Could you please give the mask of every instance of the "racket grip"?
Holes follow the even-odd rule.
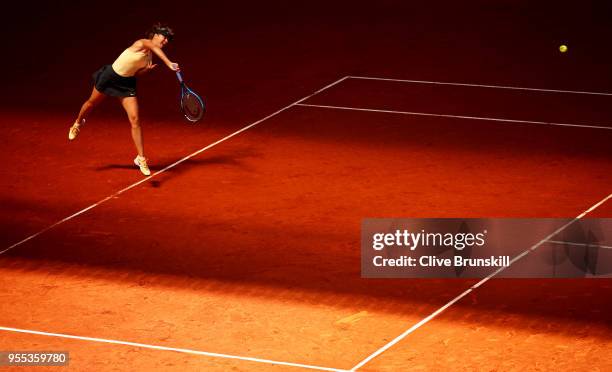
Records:
[[[180,71],[177,71],[176,73],[178,81],[182,84],[183,83],[183,79],[182,75]]]

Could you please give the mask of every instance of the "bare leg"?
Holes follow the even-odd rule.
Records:
[[[71,141],[75,139],[78,135],[80,131],[80,126],[85,123],[85,119],[89,112],[106,97],[103,93],[99,92],[94,85],[91,95],[87,101],[83,104],[77,117],[74,123],[71,127],[69,131],[68,138]]]
[[[139,156],[144,158],[144,145],[141,127],[140,124],[137,97],[124,97],[120,99],[123,106],[128,116],[131,126],[131,132],[133,140]]]
[[[98,105],[106,96],[102,93],[98,91],[94,86],[90,98],[84,102],[76,119],[75,123],[81,124],[86,117],[91,111],[94,107]]]

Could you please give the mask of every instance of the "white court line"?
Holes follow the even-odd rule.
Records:
[[[219,358],[232,359],[277,365],[325,371],[338,371],[345,372],[345,370],[318,366],[278,361],[266,359],[239,356],[201,351],[190,349],[170,347],[163,346],[108,339],[70,335],[66,334],[45,332],[30,330],[7,327],[0,326],[1,331],[22,333],[64,338],[95,342],[115,344],[166,351],[171,351],[189,354],[201,355]]]
[[[132,184],[101,200],[67,217],[16,243],[1,251],[0,255],[42,234],[47,231],[84,213],[133,188],[141,184],[150,180],[156,176],[197,155],[237,135],[282,112],[310,98],[331,87],[344,81],[347,77],[342,78],[287,106],[239,130],[215,142],[210,144],[199,150],[154,173],[150,176]]]
[[[514,263],[533,251],[553,237],[600,206],[608,200],[612,198],[612,194],[611,194],[595,204],[572,220],[559,228],[542,240],[512,259],[508,266],[500,268],[488,276],[482,279],[477,283],[419,322],[415,324],[407,330],[354,366],[350,371],[355,371],[362,367],[370,361],[384,352],[413,332],[431,320],[458,301],[474,290],[479,287]]]
[[[397,79],[387,78],[371,77],[361,76],[348,76],[349,79],[371,80],[384,81],[401,82],[423,84],[443,85],[487,88],[491,88],[512,90],[535,91],[541,92],[562,93],[607,96],[612,96],[612,93],[602,92],[581,91],[571,90],[544,89],[540,88],[519,87],[513,86],[486,85],[482,84],[455,83],[453,82],[426,81],[418,80]]]
[[[579,243],[563,241],[551,240],[547,240],[546,243],[550,243],[564,245],[580,246],[583,247],[595,248],[612,249],[612,246],[598,245],[591,244]]]
[[[295,105],[297,106],[310,107],[341,110],[370,112],[395,114],[417,116],[438,117],[460,119],[464,119],[488,121],[505,122],[523,124],[530,124],[545,125],[569,127],[575,127],[597,129],[612,130],[612,126],[610,127],[595,125],[578,124],[535,121],[509,119],[485,117],[465,116],[460,115],[440,114],[391,110],[375,109],[328,105],[323,105],[300,103]]]

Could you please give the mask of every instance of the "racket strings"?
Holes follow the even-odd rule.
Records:
[[[204,111],[203,102],[194,94],[188,91],[182,97],[182,106],[184,113],[188,120],[192,121],[196,121],[200,119],[203,115]]]
[[[201,110],[201,108],[199,103],[197,99],[193,95],[189,94],[186,99],[185,104],[186,109],[191,113],[196,116]]]

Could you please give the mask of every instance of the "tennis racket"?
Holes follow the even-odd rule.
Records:
[[[185,84],[184,80],[180,71],[177,71],[176,73],[181,89],[180,106],[183,113],[186,119],[191,122],[194,123],[198,122],[203,116],[206,110],[204,101],[199,95],[192,90]]]

